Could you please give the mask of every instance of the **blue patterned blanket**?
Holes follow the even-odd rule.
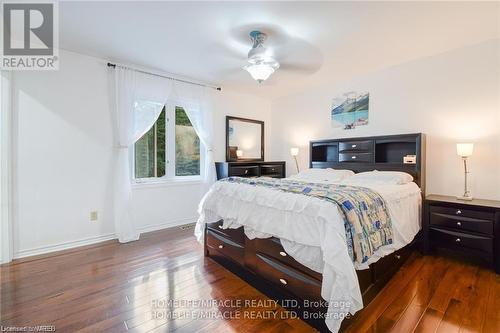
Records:
[[[245,184],[279,190],[285,192],[300,194],[315,197],[336,204],[340,209],[343,216],[349,253],[353,262],[362,263],[366,262],[378,248],[392,243],[392,224],[385,202],[379,194],[368,188],[343,185],[310,183],[287,179],[230,177],[222,180],[227,182]]]

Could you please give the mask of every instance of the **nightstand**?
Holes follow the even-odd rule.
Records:
[[[425,198],[423,217],[423,227],[424,238],[423,249],[425,255],[434,252],[446,253],[461,257],[466,257],[485,264],[494,268],[496,272],[500,274],[500,201],[475,199],[471,201],[462,201],[450,196],[430,195]]]

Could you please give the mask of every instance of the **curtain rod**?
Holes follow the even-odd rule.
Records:
[[[206,87],[214,89],[218,91],[222,91],[221,87],[219,87],[198,83],[189,81],[175,78],[145,71],[129,67],[123,65],[119,65],[108,62],[106,66],[113,68],[120,67],[129,69],[142,73],[146,74],[160,77],[176,81],[199,86]]]

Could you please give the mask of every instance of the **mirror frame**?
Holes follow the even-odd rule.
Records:
[[[242,161],[240,162],[251,161],[264,161],[264,121],[257,120],[237,117],[231,116],[226,116],[226,162],[235,162]],[[261,158],[243,158],[231,159],[230,155],[229,142],[229,124],[230,120],[233,120],[258,124],[261,126]]]

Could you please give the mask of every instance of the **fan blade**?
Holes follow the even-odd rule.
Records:
[[[301,72],[305,74],[311,74],[317,71],[319,68],[316,64],[292,63],[285,62],[280,64],[280,68],[278,70],[288,71]]]
[[[209,46],[206,51],[208,53],[219,54],[226,59],[240,62],[244,62],[247,56],[248,49],[244,50],[240,47],[231,47],[225,44],[215,43]]]

